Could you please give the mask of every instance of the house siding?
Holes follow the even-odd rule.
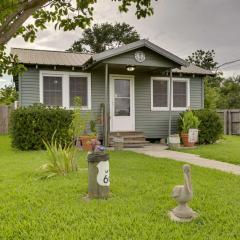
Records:
[[[20,102],[21,106],[26,106],[30,105],[34,103],[38,103],[40,102],[39,89],[39,70],[29,68],[23,75],[19,77],[19,84]]]
[[[104,63],[125,65],[127,63],[126,62],[130,65],[141,66],[145,66],[153,67],[153,66],[157,67],[161,66],[163,68],[174,68],[179,66],[179,65],[168,59],[164,57],[149,49],[145,48],[140,48],[139,51],[144,51],[145,55],[146,58],[144,62],[140,63],[135,60],[135,50],[110,58],[104,61]]]
[[[151,111],[151,85],[150,76],[148,75],[138,74],[140,75],[135,75],[135,108],[136,130],[144,132],[146,137],[151,138],[168,137],[169,111]],[[197,109],[202,108],[202,78],[190,78],[190,107],[193,109]],[[172,111],[172,133],[175,133],[177,130],[177,123],[179,116],[180,111]]]
[[[168,136],[168,127],[169,111],[151,111],[151,75],[145,72],[146,73],[135,73],[135,119],[136,131],[142,131],[147,138],[163,138]],[[29,68],[19,79],[20,102],[22,106],[27,106],[40,102],[39,85],[39,69]],[[95,118],[99,116],[101,103],[104,103],[104,92],[105,88],[104,71],[99,69],[91,72],[91,82],[92,112]],[[192,109],[198,109],[203,107],[203,81],[201,77],[190,78],[190,105]],[[177,121],[179,116],[179,112],[173,110],[172,115],[172,133],[177,132]],[[124,74],[120,72],[109,72],[109,74]]]

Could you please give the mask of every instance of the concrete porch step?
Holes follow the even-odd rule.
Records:
[[[145,136],[144,136],[143,132],[136,131],[132,132],[133,131],[129,131],[125,132],[112,132],[110,133],[109,142],[110,142],[109,145],[112,146],[114,145],[114,138],[116,138],[118,137],[123,139],[123,144],[124,148],[140,148],[145,146],[150,143],[149,142],[145,140]]]
[[[131,135],[121,136],[119,137],[123,138],[124,141],[133,140],[139,140],[140,142],[140,140],[144,141],[145,139],[144,135],[139,135],[141,134],[137,135]],[[110,142],[114,140],[114,138],[118,137],[116,136],[110,136]]]
[[[110,137],[113,136],[122,136],[120,137],[127,136],[133,136],[140,135],[144,136],[143,132],[137,131],[127,131],[123,132],[110,132]]]

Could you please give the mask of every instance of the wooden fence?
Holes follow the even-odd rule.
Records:
[[[0,134],[7,134],[9,133],[10,119],[10,115],[14,108],[14,105],[9,106],[5,105],[0,105]]]
[[[224,124],[224,134],[229,135],[240,135],[240,109],[229,109],[227,110],[219,110],[217,111],[222,120]]]

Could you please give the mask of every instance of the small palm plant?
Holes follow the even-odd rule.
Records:
[[[200,121],[197,116],[194,115],[192,111],[186,111],[183,115],[183,117],[180,117],[181,121],[181,128],[182,126],[181,136],[183,143],[185,147],[192,147],[194,146],[194,142],[189,142],[189,129],[198,129],[199,125],[200,125]]]
[[[54,139],[54,134],[50,143],[49,143],[43,140],[43,142],[47,151],[48,156],[48,160],[49,162],[41,166],[41,168],[44,172],[45,174],[44,178],[49,178],[57,175],[66,176],[69,172],[73,172],[78,170],[77,163],[77,154],[78,150],[77,149],[73,147],[71,143],[67,145],[68,144],[62,145],[61,143],[57,143],[56,139]]]
[[[184,133],[188,133],[189,129],[193,128],[196,129],[199,127],[200,122],[197,116],[194,115],[192,111],[186,111],[183,116],[184,117],[180,117],[182,122],[182,132]]]

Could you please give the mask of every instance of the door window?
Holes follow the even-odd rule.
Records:
[[[114,84],[114,91],[115,95],[114,98],[115,108],[114,115],[117,116],[130,116],[130,80],[120,79],[115,79]]]

